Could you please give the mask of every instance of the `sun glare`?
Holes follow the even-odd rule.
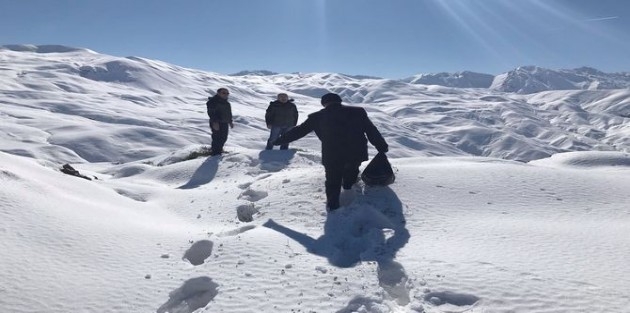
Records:
[[[328,26],[327,0],[315,0],[316,10],[316,22],[318,26],[316,35],[317,37],[316,39],[318,43],[317,48],[319,57],[321,62],[328,62],[325,60],[329,60],[329,40],[328,33],[329,35]]]
[[[572,36],[578,41],[586,40],[590,41],[603,40],[613,43],[623,49],[630,49],[630,43],[626,43],[620,33],[611,26],[620,17],[616,16],[589,16],[587,12],[579,12],[574,8],[556,1],[529,0],[519,1],[503,1],[491,0],[483,1],[443,0],[434,2],[442,12],[458,26],[469,40],[487,52],[488,56],[508,65],[507,60],[530,63],[536,63],[538,58],[542,55],[546,55],[550,58],[562,58],[567,56],[557,55],[553,45],[557,43],[553,38]]]
[[[458,24],[461,30],[465,32],[472,40],[495,58],[504,59],[497,47],[497,43],[493,40],[502,40],[495,28],[501,26],[491,25],[479,15],[479,11],[474,3],[463,1],[437,1],[439,8],[446,13],[446,15]]]

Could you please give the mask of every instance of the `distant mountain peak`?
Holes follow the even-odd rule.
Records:
[[[556,90],[576,90],[599,89],[621,89],[630,87],[630,75],[627,73],[606,73],[590,67],[582,67],[575,69],[568,69],[554,70],[531,65],[519,67],[513,70],[496,76],[490,89],[506,92],[510,92],[524,94],[529,94],[543,91]]]
[[[351,78],[358,79],[382,79],[382,77],[373,76],[367,75],[359,75],[341,74],[343,75]]]
[[[0,46],[0,50],[8,50],[18,52],[23,52],[46,53],[59,53],[78,52],[80,51],[82,52],[97,53],[91,50],[83,48],[79,48],[61,45],[42,45],[20,44],[16,44],[14,45],[4,45]]]
[[[602,76],[607,74],[597,69],[590,67],[584,66],[582,67],[576,68],[574,71],[578,73],[592,75],[600,75]]]
[[[279,73],[271,71],[265,70],[244,70],[236,73],[230,74],[228,75],[231,76],[244,76],[248,75],[253,76],[270,76],[279,74]]]
[[[494,76],[489,74],[478,73],[470,71],[461,71],[463,72],[449,73],[445,72],[426,74],[419,74],[402,80],[412,84],[437,85],[456,88],[489,88],[493,82]]]

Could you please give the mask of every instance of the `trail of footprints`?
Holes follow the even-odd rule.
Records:
[[[244,190],[238,197],[238,199],[242,199],[247,201],[250,203],[238,206],[236,211],[238,220],[242,222],[252,222],[255,214],[259,212],[258,208],[255,206],[255,202],[257,202],[267,197],[268,195],[267,191],[262,191],[251,189],[252,182],[246,183],[239,186],[240,189]],[[261,180],[266,178],[270,176],[268,173],[263,175],[259,176],[257,180]]]
[[[157,313],[168,313],[172,312],[185,313],[191,313],[200,308],[206,307],[219,293],[218,289],[219,285],[206,275],[187,280],[178,288],[169,293],[169,299],[157,309]],[[379,284],[390,298],[400,305],[404,306],[410,303],[411,285],[402,265],[394,261],[378,265],[377,272],[377,277]],[[426,288],[422,295],[414,295],[415,299],[422,300],[422,303],[410,306],[413,311],[425,312],[424,304],[440,308],[439,307],[446,304],[451,308],[458,307],[464,311],[475,306],[480,299],[474,295],[454,293],[449,291],[433,292]],[[255,216],[259,211],[255,203],[267,197],[269,193],[251,188],[252,182],[239,185],[243,191],[237,198],[250,202],[236,207],[236,214],[239,221],[244,222],[252,222]],[[187,261],[196,266],[202,265],[212,254],[214,243],[209,240],[200,240],[193,243],[185,253],[182,259]],[[357,305],[369,308],[374,305],[379,305],[372,299],[364,299],[359,297],[349,302],[346,308],[339,312],[352,312]],[[218,237],[236,236],[257,227],[253,225],[248,225],[215,235]],[[259,175],[258,180],[268,178],[271,174]]]
[[[183,313],[191,313],[200,308],[206,307],[218,294],[218,284],[213,281],[211,277],[204,276],[188,279],[180,287],[169,293],[169,299],[162,305],[158,308],[157,313],[170,313],[174,312]],[[212,254],[214,243],[210,240],[200,240],[193,243],[185,253],[182,259],[187,261],[196,266],[202,265]],[[254,228],[253,224],[230,231],[217,234],[218,237],[231,236],[235,236],[245,232]]]
[[[186,280],[180,287],[169,293],[169,299],[162,305],[158,308],[157,313],[167,313],[171,312],[186,313],[191,313],[200,308],[207,306],[218,294],[218,284],[213,281],[211,277],[203,276]],[[239,188],[244,190],[238,197],[238,199],[243,199],[250,202],[236,208],[237,218],[242,222],[249,222],[253,221],[253,216],[259,211],[254,204],[268,196],[267,191],[258,191],[250,188],[253,182],[241,184]],[[204,264],[205,260],[211,256],[214,244],[211,240],[200,240],[193,243],[185,253],[182,259],[187,261],[196,266]],[[217,237],[236,236],[256,227],[252,225],[248,225],[233,230],[217,234]],[[258,176],[258,180],[266,178],[270,176],[269,174]]]

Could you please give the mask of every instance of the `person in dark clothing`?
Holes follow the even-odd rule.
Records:
[[[275,141],[274,145],[286,144],[301,138],[313,130],[321,142],[322,163],[325,169],[325,186],[328,212],[338,209],[340,205],[339,200],[341,188],[348,190],[355,184],[358,178],[359,168],[362,162],[368,160],[368,151],[367,144],[368,140],[380,152],[384,153],[388,151],[388,145],[378,130],[367,116],[367,112],[363,108],[346,106],[341,104],[342,100],[338,94],[328,93],[321,98],[321,104],[325,107],[317,112],[310,114],[306,121],[290,130]]]
[[[227,141],[229,129],[234,127],[232,119],[232,114],[231,105],[228,100],[229,92],[226,88],[219,88],[216,95],[210,97],[206,104],[207,106],[207,111],[209,118],[209,123],[212,133],[211,156],[218,155],[224,152],[223,149],[225,142]]]
[[[273,142],[280,136],[286,133],[290,129],[297,124],[298,118],[298,113],[297,108],[292,99],[290,99],[286,93],[281,93],[277,95],[277,100],[270,103],[266,111],[265,118],[267,128],[270,129],[270,135],[267,142],[266,150],[273,150]],[[280,150],[284,150],[288,149],[288,143],[280,146]]]

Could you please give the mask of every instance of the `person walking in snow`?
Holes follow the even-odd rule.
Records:
[[[368,149],[367,144],[368,140],[379,152],[386,153],[388,149],[388,145],[378,130],[371,121],[364,108],[341,105],[342,100],[340,96],[334,93],[328,93],[321,97],[321,103],[324,108],[317,112],[310,114],[306,121],[290,130],[276,140],[273,145],[283,145],[301,138],[313,131],[321,141],[322,163],[325,169],[325,187],[327,202],[327,210],[332,211],[338,209],[340,205],[340,189],[349,190],[357,182],[361,162],[368,160]]]
[[[209,98],[206,104],[207,106],[207,113],[209,117],[209,123],[212,133],[211,137],[212,139],[210,155],[214,156],[223,153],[223,148],[226,141],[227,141],[229,129],[234,127],[232,117],[231,103],[228,101],[229,93],[228,89],[224,88],[219,88],[214,96]]]
[[[293,99],[290,99],[286,93],[279,93],[277,96],[277,100],[270,103],[266,111],[265,118],[267,128],[270,129],[270,135],[267,141],[266,150],[272,150],[274,141],[280,136],[286,133],[290,129],[297,124],[298,118],[298,111]],[[284,150],[288,149],[288,143],[280,146],[280,150]]]

